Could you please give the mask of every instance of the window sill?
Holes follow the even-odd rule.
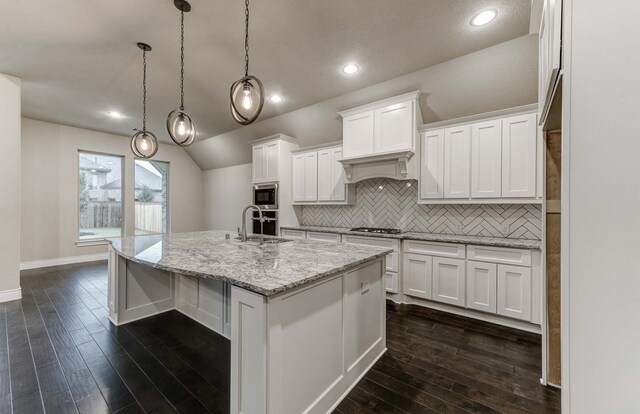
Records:
[[[92,239],[88,240],[76,240],[75,244],[76,244],[77,247],[83,247],[96,246],[107,245],[110,243],[105,239]]]

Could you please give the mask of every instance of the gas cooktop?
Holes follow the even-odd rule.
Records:
[[[379,228],[357,227],[359,228],[351,228],[350,231],[359,232],[377,233],[382,234],[398,234],[402,232],[398,229],[382,228],[380,228]]]

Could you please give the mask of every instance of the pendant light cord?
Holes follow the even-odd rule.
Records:
[[[146,50],[143,50],[143,131],[146,131],[146,97],[147,93],[146,86],[146,70],[147,66],[146,59]]]
[[[249,0],[245,0],[245,56],[245,76],[248,76],[249,60]]]
[[[183,111],[184,109],[184,10],[181,10],[181,78],[180,82],[181,98],[180,110]]]

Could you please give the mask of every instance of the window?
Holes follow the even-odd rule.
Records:
[[[123,235],[123,222],[122,171],[122,156],[85,152],[80,151],[79,156],[79,240],[100,239],[108,237],[118,237]]]
[[[140,235],[158,233],[166,233],[168,230],[167,220],[168,214],[168,179],[169,163],[156,161],[136,160],[135,163],[135,235]]]

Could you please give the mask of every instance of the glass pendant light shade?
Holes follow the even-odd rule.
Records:
[[[181,13],[181,45],[180,65],[181,69],[180,78],[180,108],[169,113],[166,122],[167,129],[171,139],[178,145],[184,147],[191,145],[194,141],[196,136],[196,128],[191,118],[184,110],[184,13],[191,11],[191,5],[185,0],[174,0],[174,4]]]
[[[248,75],[240,79],[232,84],[230,92],[231,108],[232,115],[235,121],[243,125],[247,125],[253,122],[260,114],[264,105],[264,89],[261,81],[255,76]]]
[[[166,122],[168,131],[171,138],[177,145],[185,147],[188,146],[194,142],[196,135],[196,131],[195,126],[190,116],[181,110],[174,110],[169,114]]]
[[[131,143],[131,149],[134,154],[135,155],[140,158],[150,158],[154,156],[157,152],[158,148],[158,142],[156,136],[152,133],[148,131],[138,131],[132,136]]]

